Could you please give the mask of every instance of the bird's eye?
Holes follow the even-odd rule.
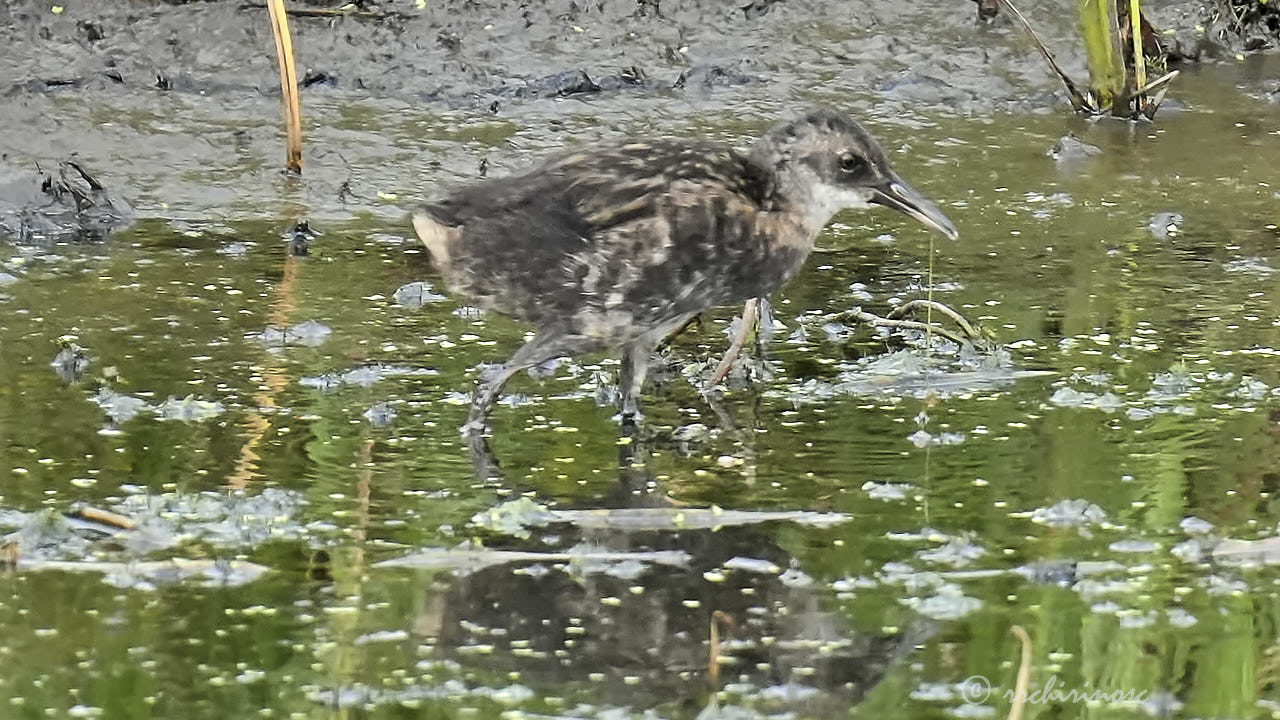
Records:
[[[857,171],[863,167],[864,161],[861,157],[850,152],[846,152],[839,157],[839,166],[841,171],[847,174],[851,174]]]

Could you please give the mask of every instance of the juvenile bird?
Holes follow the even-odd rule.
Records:
[[[812,250],[816,236],[839,209],[881,205],[898,210],[953,239],[958,235],[950,220],[892,170],[880,146],[860,124],[841,112],[820,108],[771,128],[747,154],[712,143],[667,140],[587,146],[559,153],[522,174],[487,180],[422,207],[413,217],[413,225],[450,290],[536,328],[536,335],[478,387],[464,432],[482,432],[488,414],[505,383],[518,372],[560,356],[621,348],[621,415],[624,420],[638,416],[638,398],[652,353],[669,333],[706,309],[767,295],[796,275]]]

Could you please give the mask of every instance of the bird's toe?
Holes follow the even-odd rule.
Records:
[[[464,424],[460,427],[460,433],[463,438],[470,438],[483,435],[488,428],[484,419],[471,418]]]
[[[625,410],[621,411],[613,416],[613,420],[624,426],[632,426],[640,424],[644,418],[644,414],[637,409],[633,409],[629,411]]]

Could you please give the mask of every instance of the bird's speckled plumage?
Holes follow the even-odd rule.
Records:
[[[559,355],[623,346],[625,413],[632,412],[649,354],[667,332],[708,308],[766,295],[798,273],[824,224],[842,207],[864,207],[891,186],[924,205],[925,220],[951,234],[950,224],[892,173],[881,149],[861,126],[842,114],[821,109],[770,130],[747,155],[720,145],[679,141],[633,142],[578,148],[555,155],[525,173],[483,182],[426,205],[413,222],[450,290],[537,327],[539,336],[514,357],[473,406],[472,424],[484,416],[505,379],[518,370]]]
[[[765,211],[767,183],[743,155],[719,146],[655,141],[558,154],[530,173],[476,186],[426,208],[434,220],[453,229],[443,250],[432,253],[450,289],[538,327],[559,326],[564,332],[598,340],[602,346],[622,345],[655,324],[776,289],[799,269],[811,247],[790,216]]]

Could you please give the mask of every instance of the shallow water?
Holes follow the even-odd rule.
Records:
[[[696,103],[675,93],[527,102],[501,117],[335,91],[309,102],[320,169],[296,183],[274,177],[274,127],[259,119],[237,154],[177,158],[165,144],[199,131],[218,145],[272,99],[177,98],[174,118],[137,108],[121,141],[157,165],[128,165],[140,222],[99,245],[0,246],[0,386],[0,530],[17,532],[19,568],[0,577],[0,717],[726,717],[1005,717],[1018,668],[1017,624],[1032,636],[1031,688],[1106,694],[1099,702],[1032,696],[1030,711],[1065,717],[1265,717],[1280,709],[1275,680],[1278,572],[1231,562],[1220,541],[1274,538],[1277,528],[1280,314],[1274,169],[1280,162],[1280,113],[1258,93],[1276,63],[1260,58],[1185,72],[1154,126],[1071,119],[1016,33],[979,34],[965,16],[938,18],[937,42],[947,53],[981,39],[1027,66],[983,83],[981,69],[925,56],[951,83],[979,88],[963,103],[862,80],[902,72],[874,42],[780,7],[761,20],[795,26],[796,65],[776,59],[772,82],[718,90]],[[779,328],[754,373],[709,404],[687,378],[719,359],[734,308],[723,308],[675,341],[645,398],[647,419],[638,437],[623,436],[602,405],[618,364],[600,356],[563,362],[537,380],[521,375],[496,411],[491,466],[478,473],[457,432],[480,364],[504,360],[526,329],[433,297],[416,309],[397,302],[397,289],[420,280],[442,289],[401,214],[416,198],[473,175],[483,156],[497,175],[563,143],[631,133],[710,137],[741,145],[797,101],[837,102],[868,119],[903,175],[939,203],[963,233],[953,244],[886,212],[840,215],[799,279],[773,300]],[[925,293],[932,248],[934,295],[988,329],[1009,355],[996,370],[936,346],[945,371],[920,380],[883,375],[904,345],[861,330],[834,333],[828,316],[858,304],[875,312]],[[808,73],[824,41],[871,58],[854,78]],[[92,95],[99,107],[34,96],[25,107],[56,103],[70,126],[133,101]],[[125,513],[139,524],[127,533],[62,517],[78,503]],[[303,214],[319,232],[306,257],[290,257],[283,233]],[[1068,132],[1104,152],[1059,162],[1047,153]],[[707,674],[710,624],[722,612],[719,681]],[[912,38],[924,9],[880,17]],[[332,192],[348,171],[361,198],[344,204]],[[193,575],[153,560],[205,561]],[[84,361],[51,362],[72,343]]]

